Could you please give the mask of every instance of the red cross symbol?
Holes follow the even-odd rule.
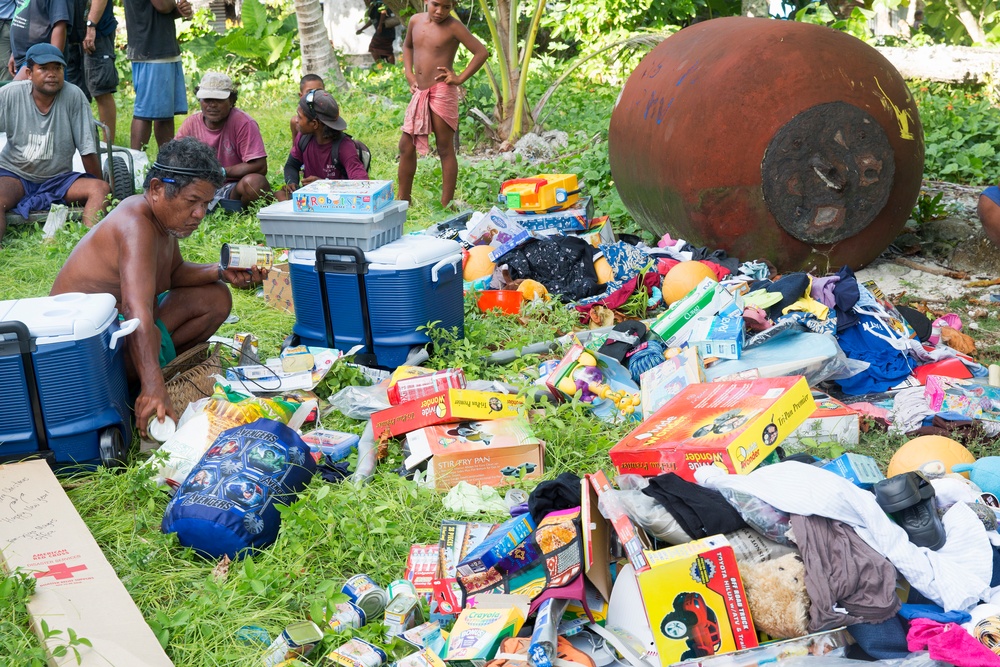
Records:
[[[34,573],[34,578],[39,579],[47,576],[51,576],[57,580],[61,580],[74,578],[72,573],[88,569],[85,565],[81,565],[72,567],[68,567],[64,562],[50,567],[46,572],[38,572]]]

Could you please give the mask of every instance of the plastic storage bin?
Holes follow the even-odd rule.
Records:
[[[138,326],[138,319],[119,324],[114,295],[70,293],[56,296],[0,302],[0,391],[5,405],[0,412],[0,459],[14,459],[37,453],[54,458],[55,463],[103,463],[111,465],[123,460],[132,431],[122,338]]]
[[[390,244],[365,253],[349,248],[322,248],[316,251],[292,250],[289,255],[290,273],[296,320],[293,330],[302,344],[334,347],[346,351],[358,344],[367,347],[358,270],[367,271],[363,276],[373,346],[378,366],[393,369],[404,362],[411,348],[429,342],[426,332],[416,330],[435,320],[441,328],[457,327],[460,337],[464,335],[464,312],[460,246],[457,242],[423,236],[407,236]],[[320,280],[321,272],[327,295],[324,302]]]
[[[401,238],[406,216],[408,201],[398,200],[375,213],[317,213],[295,212],[291,201],[279,202],[259,210],[258,217],[267,242],[271,247],[305,249],[313,250],[322,245],[343,246],[355,246],[365,251],[373,250]]]

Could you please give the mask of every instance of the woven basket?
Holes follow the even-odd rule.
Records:
[[[217,343],[213,348],[207,343],[202,343],[179,355],[162,369],[167,393],[178,417],[183,413],[189,403],[211,395],[216,381],[213,375],[222,373],[222,367],[220,349]]]

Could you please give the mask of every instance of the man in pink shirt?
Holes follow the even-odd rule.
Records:
[[[201,112],[188,117],[177,132],[177,138],[190,136],[210,146],[215,152],[225,171],[226,182],[217,191],[209,210],[214,208],[222,198],[239,200],[244,207],[262,197],[270,195],[271,189],[267,179],[267,155],[257,122],[242,110],[235,108],[237,97],[236,87],[229,76],[221,72],[209,71],[203,75],[200,85],[196,89],[196,96],[200,102]]]

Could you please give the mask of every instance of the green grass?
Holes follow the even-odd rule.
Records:
[[[393,473],[403,460],[399,444],[392,444],[373,481],[365,487],[326,484],[318,476],[284,514],[278,542],[252,558],[231,565],[226,577],[216,578],[211,564],[178,547],[175,538],[159,531],[168,495],[152,486],[136,461],[122,473],[98,472],[64,480],[68,493],[132,597],[178,667],[258,665],[263,647],[241,643],[236,634],[243,625],[261,626],[272,634],[330,603],[346,576],[365,571],[384,584],[401,575],[410,544],[435,540],[440,519],[457,516],[442,509],[441,495],[414,486]],[[571,80],[555,95],[550,124],[570,134],[567,156],[551,164],[529,166],[499,157],[472,157],[482,140],[476,125],[463,117],[458,199],[482,211],[492,206],[502,180],[531,172],[568,170],[580,174],[584,189],[595,196],[597,212],[611,215],[619,231],[635,231],[612,184],[605,142],[610,114],[618,89]],[[482,360],[489,352],[558,337],[576,324],[574,315],[552,303],[516,317],[479,314],[473,295],[467,296],[464,339],[433,329],[437,352],[429,364],[435,367],[462,366],[470,379],[502,379],[523,385],[534,379],[535,356],[505,367],[489,366]],[[394,180],[396,147],[408,95],[398,68],[385,68],[366,74],[352,73],[353,90],[337,96],[352,133],[373,148],[372,177]],[[565,471],[581,473],[612,467],[606,452],[629,428],[598,423],[581,405],[538,406],[537,434],[546,441],[546,477]],[[72,223],[50,243],[43,243],[39,227],[18,226],[9,231],[0,248],[0,295],[5,299],[44,295],[84,229]],[[291,144],[287,122],[298,102],[294,82],[274,81],[245,96],[237,104],[258,120],[267,146],[272,185],[280,185],[281,168]],[[25,605],[32,583],[17,576],[0,580],[0,667],[44,664],[43,654],[30,630]],[[236,216],[213,215],[181,246],[187,259],[214,263],[222,243],[265,242],[252,212]],[[269,308],[251,291],[235,292],[233,310],[240,322],[223,328],[222,335],[249,330],[259,337],[261,355],[274,355],[293,324],[293,317]],[[407,228],[419,228],[452,214],[439,206],[440,168],[435,158],[420,159]],[[869,431],[860,449],[884,463],[902,440]],[[320,387],[322,397],[356,379],[356,375],[339,369]],[[481,77],[473,80],[465,105],[489,109]],[[364,424],[334,413],[324,418],[324,426],[360,432]],[[131,104],[121,99],[119,128],[128,128]],[[361,630],[362,637],[381,643],[378,623]],[[346,638],[328,635],[317,656]],[[994,336],[990,353],[1000,352]],[[590,142],[596,133],[603,142]]]

